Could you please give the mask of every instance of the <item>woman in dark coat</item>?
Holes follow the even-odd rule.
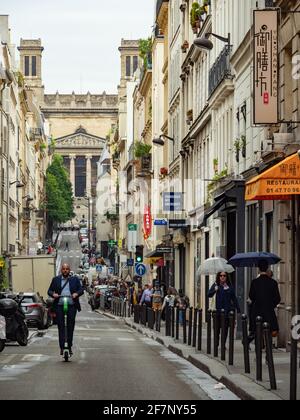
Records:
[[[278,283],[267,274],[268,264],[266,261],[262,261],[259,265],[260,274],[259,277],[253,280],[251,286],[249,296],[251,309],[250,320],[250,338],[255,338],[256,322],[257,317],[261,317],[264,323],[269,323],[273,335],[279,332],[279,326],[275,311],[276,307],[280,304],[281,300]]]
[[[211,288],[208,294],[208,298],[212,298],[216,295],[217,326],[218,330],[218,338],[220,334],[221,324],[221,311],[224,310],[225,312],[225,319],[226,339],[227,339],[229,327],[229,314],[231,311],[240,313],[241,312],[239,304],[236,296],[235,291],[228,277],[228,273],[222,272],[218,273],[216,281]]]

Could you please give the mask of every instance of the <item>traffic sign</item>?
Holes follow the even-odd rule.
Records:
[[[154,221],[154,225],[157,226],[167,226],[168,224],[168,220],[166,219],[157,219]]]
[[[97,264],[96,267],[96,272],[102,273],[102,265],[101,264]]]
[[[127,266],[129,267],[133,267],[134,265],[134,259],[128,259],[127,262]]]
[[[138,230],[138,225],[136,224],[129,224],[128,227],[128,231],[132,231],[130,232],[134,231],[134,232]]]
[[[146,274],[147,270],[145,265],[143,264],[136,264],[135,269],[137,275],[141,277],[142,277]]]

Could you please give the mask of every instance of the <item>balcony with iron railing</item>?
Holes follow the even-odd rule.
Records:
[[[231,66],[230,62],[230,58],[232,47],[228,45],[226,45],[219,56],[211,69],[209,73],[209,96],[211,96],[225,79],[232,79]]]

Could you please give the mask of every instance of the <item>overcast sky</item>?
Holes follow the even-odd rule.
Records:
[[[90,93],[102,93],[105,89],[107,93],[116,93],[120,77],[120,62],[118,48],[122,38],[129,39],[138,39],[147,37],[151,34],[154,17],[154,0],[42,0],[1,0],[0,14],[9,14],[13,42],[19,45],[20,38],[41,38],[45,49],[43,55],[43,79],[47,93],[55,93],[57,90],[62,93],[71,93],[74,89],[76,93],[86,93],[89,89]]]

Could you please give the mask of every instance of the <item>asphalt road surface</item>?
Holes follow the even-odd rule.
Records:
[[[59,266],[65,263],[69,264],[71,268],[71,271],[77,272],[79,267],[82,253],[78,238],[78,231],[72,232],[62,232],[62,240],[60,246],[58,250],[58,262]],[[68,244],[68,250],[66,245]]]
[[[216,382],[198,369],[169,351],[158,343],[143,336],[126,326],[123,321],[111,319],[98,313],[93,313],[87,303],[87,297],[82,297],[83,310],[77,317],[74,345],[74,355],[70,363],[64,363],[59,353],[57,328],[53,327],[40,337],[34,334],[27,348],[22,348],[16,345],[8,345],[0,356],[0,400],[133,400],[154,400],[161,401],[176,400],[237,399],[227,390],[214,390]],[[76,232],[64,234],[59,255],[63,263],[69,263],[73,271],[77,270],[81,253]],[[69,242],[70,251],[65,251],[65,241]]]

